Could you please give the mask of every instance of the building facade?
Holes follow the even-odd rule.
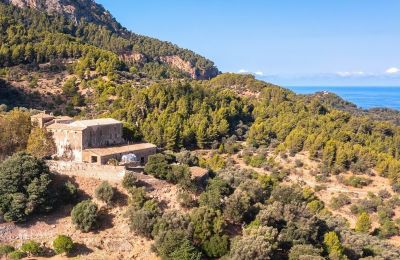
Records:
[[[52,133],[57,150],[56,157],[62,160],[93,163],[100,164],[106,164],[110,159],[114,159],[120,161],[123,155],[134,154],[139,159],[142,164],[146,163],[149,155],[156,153],[156,146],[151,144],[143,143],[127,145],[123,137],[123,126],[122,122],[110,118],[89,120],[74,121],[73,119],[65,117],[54,117],[43,113],[31,117],[32,123],[40,127],[44,127]]]

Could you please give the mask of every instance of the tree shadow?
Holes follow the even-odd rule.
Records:
[[[101,231],[103,231],[109,229],[113,227],[113,220],[115,216],[114,215],[109,213],[108,209],[104,208],[100,209],[97,220],[98,220],[98,227],[94,232],[94,233],[98,233]]]
[[[76,243],[75,242],[73,251],[67,256],[72,257],[76,257],[84,255],[87,255],[93,252],[93,250],[89,248],[84,244],[78,243]]]
[[[114,203],[115,205],[120,207],[127,206],[128,204],[128,195],[127,195],[119,190],[117,189],[115,189],[114,200],[115,201]]]

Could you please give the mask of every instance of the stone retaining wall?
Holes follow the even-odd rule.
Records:
[[[50,161],[50,160],[46,162],[49,167],[51,171],[56,173],[71,176],[77,176],[84,177],[93,178],[106,181],[114,182],[118,182],[122,181],[126,171],[124,166],[100,165],[92,164],[88,163],[84,163],[65,161]]]

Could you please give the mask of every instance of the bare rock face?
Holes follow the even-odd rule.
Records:
[[[174,55],[176,56],[164,56],[159,58],[160,61],[164,63],[168,64],[173,67],[183,71],[189,74],[193,79],[206,80],[214,77],[218,75],[219,73],[218,69],[214,67],[210,69],[200,69],[195,67],[189,62],[184,60],[178,56]]]
[[[133,52],[129,53],[125,53],[120,55],[120,59],[128,63],[144,63],[148,62],[148,60],[146,56],[139,52]]]
[[[115,31],[121,30],[122,26],[113,18],[111,14],[100,5],[96,3],[92,0],[0,0],[0,2],[10,3],[11,4],[21,8],[30,8],[46,12],[50,14],[56,14],[63,15],[76,22],[80,21],[82,18],[88,22],[92,22],[103,25]]]

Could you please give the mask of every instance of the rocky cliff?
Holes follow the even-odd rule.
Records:
[[[92,0],[0,0],[0,2],[9,3],[21,8],[32,8],[37,10],[44,11],[50,14],[58,14],[63,15],[77,22],[82,19],[88,22],[91,22],[105,26],[115,32],[123,29],[122,27],[106,9]]]
[[[177,46],[167,42],[162,42],[156,39],[135,34],[122,27],[108,11],[104,7],[92,0],[0,0],[0,2],[8,3],[20,8],[30,8],[47,13],[51,15],[62,15],[78,23],[82,20],[99,25],[104,26],[112,32],[112,36],[122,37],[124,41],[128,41],[132,47],[128,47],[123,53],[118,53],[121,60],[130,63],[138,63],[143,64],[148,62],[157,61],[167,64],[188,74],[194,79],[209,79],[217,76],[220,72],[214,65],[214,63],[203,57],[188,50],[183,50]],[[105,47],[95,42],[88,42],[94,44],[100,47]]]

